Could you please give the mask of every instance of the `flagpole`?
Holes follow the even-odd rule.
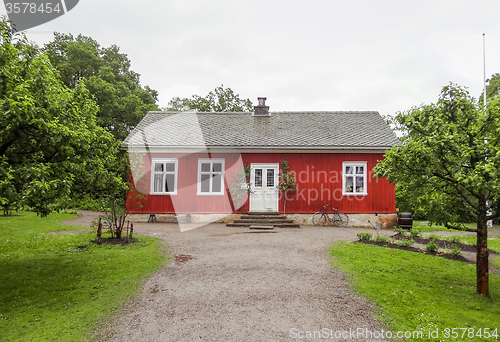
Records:
[[[485,39],[485,33],[483,33],[483,84],[484,88],[483,95],[483,100],[484,114],[487,115],[487,98],[486,77],[486,68]],[[487,226],[488,228],[492,228],[493,223],[492,219],[487,221]],[[491,215],[491,209],[490,208],[486,214]],[[485,139],[485,143],[489,142],[488,141],[486,137]],[[488,206],[489,206],[491,202],[489,200],[488,202]]]
[[[486,67],[485,48],[485,33],[483,33],[483,83],[484,89],[483,96],[483,100],[484,110],[486,114],[487,105],[486,98],[487,98],[486,87]]]

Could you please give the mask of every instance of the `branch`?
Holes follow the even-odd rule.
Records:
[[[496,219],[499,215],[497,214],[494,214],[486,216],[484,220],[487,221]]]

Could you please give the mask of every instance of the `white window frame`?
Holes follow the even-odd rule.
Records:
[[[151,161],[151,182],[150,195],[177,195],[178,181],[178,158],[153,158]],[[174,174],[174,190],[169,192],[161,191],[163,192],[154,192],[154,176],[159,173],[165,174]],[[175,163],[175,171],[166,171],[158,172],[154,170],[155,163]]]
[[[342,165],[342,194],[346,196],[367,196],[367,161],[345,161]],[[354,172],[356,172],[356,167],[360,166],[364,167],[363,168],[363,174],[356,175],[356,173],[352,174],[346,174],[346,167],[354,167]],[[356,177],[363,176],[363,192],[356,192]],[[348,175],[353,177],[353,192],[346,192],[347,188],[346,184]]]
[[[223,158],[215,159],[207,158],[201,159],[201,157],[198,161],[197,189],[197,196],[220,196],[225,194],[225,159]],[[202,172],[201,167],[203,163],[211,163],[211,168],[209,169],[213,170],[212,165],[215,163],[221,163],[221,192],[212,192],[212,176],[210,183],[210,192],[201,192],[201,174],[214,174],[214,171],[206,172]]]

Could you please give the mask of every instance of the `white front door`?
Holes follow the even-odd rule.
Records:
[[[250,210],[252,212],[278,212],[278,187],[277,189],[278,182],[279,164],[255,164],[251,164],[251,179]]]

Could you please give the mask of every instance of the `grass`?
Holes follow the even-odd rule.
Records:
[[[64,226],[60,222],[76,216],[67,214],[52,214],[45,218],[40,218],[32,213],[22,213],[22,216],[0,217],[0,308],[0,335],[3,341],[81,341],[93,339],[94,331],[102,327],[104,320],[136,293],[142,281],[166,261],[165,253],[161,251],[158,239],[140,236],[135,236],[140,242],[125,246],[95,245],[89,241],[95,238],[95,233],[77,235],[45,234],[49,231],[73,230],[86,228],[71,226]]]
[[[427,221],[420,221],[414,220],[413,222],[412,229],[417,229],[424,233],[426,232],[441,231],[458,231],[460,230],[449,229],[445,227],[442,225],[431,224]]]
[[[332,256],[332,265],[349,274],[353,288],[364,296],[376,302],[381,309],[378,315],[379,320],[386,324],[391,332],[422,331],[424,338],[408,339],[406,341],[457,341],[451,338],[445,339],[442,334],[445,328],[466,328],[482,329],[486,328],[495,329],[500,321],[500,306],[497,302],[500,298],[500,277],[490,273],[490,300],[475,294],[476,273],[473,265],[428,255],[358,243],[338,242],[330,246],[329,252]],[[429,338],[426,334],[437,329],[441,332],[440,339]],[[461,341],[487,341],[483,338],[475,337],[471,339],[457,339]]]

